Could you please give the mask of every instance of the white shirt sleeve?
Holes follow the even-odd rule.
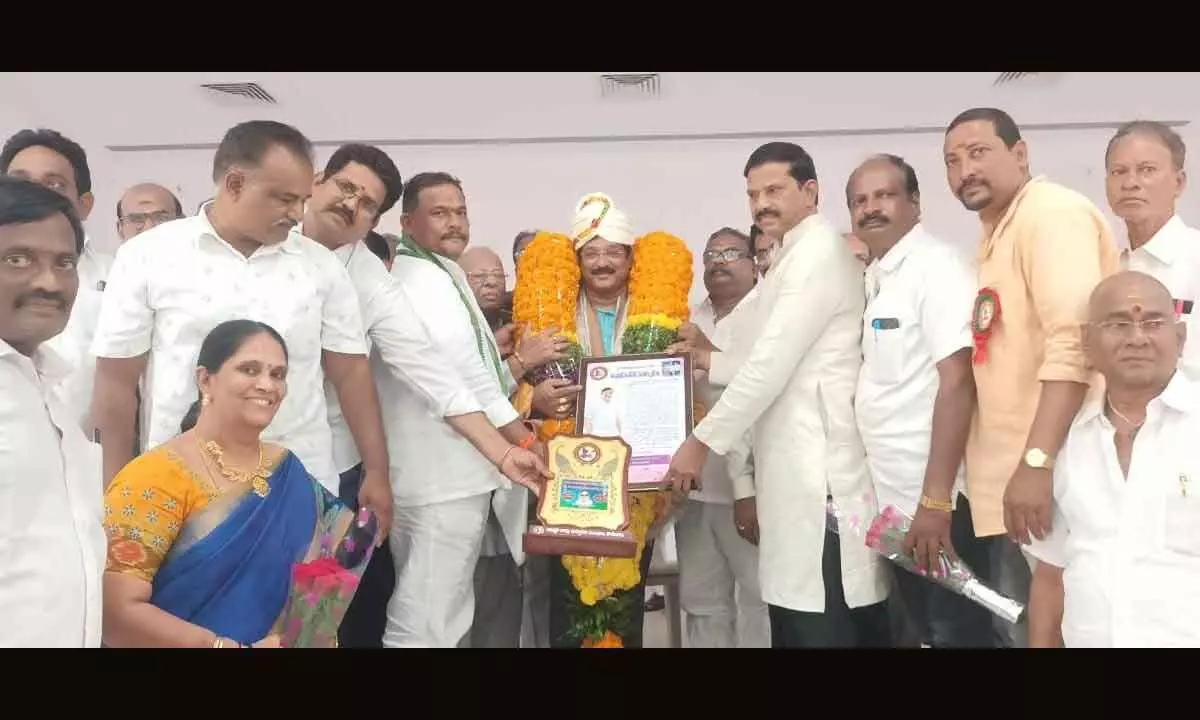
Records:
[[[758,336],[743,364],[727,386],[720,400],[693,432],[695,436],[712,450],[723,455],[751,428],[765,410],[777,399],[803,357],[825,329],[828,320],[841,310],[844,293],[838,282],[819,278],[820,269],[833,261],[829,249],[820,249],[809,257],[799,258],[787,267],[788,273],[781,277],[781,287]],[[710,379],[718,374],[710,372]]]
[[[971,326],[974,302],[977,292],[977,283],[968,266],[948,248],[940,248],[939,261],[930,274],[934,281],[925,285],[922,294],[919,320],[923,333],[923,339],[936,364],[962,349],[974,347]]]
[[[323,272],[328,279],[326,293],[323,299],[321,341],[323,350],[352,355],[366,355],[367,349],[365,338],[366,334],[357,294],[349,274],[332,252],[326,252],[316,256]]]
[[[452,362],[442,354],[429,337],[413,309],[413,303],[399,282],[392,282],[381,288],[369,301],[368,317],[372,318],[369,333],[376,352],[396,377],[419,393],[440,417],[452,417],[483,411],[482,407]]]
[[[734,497],[738,500],[756,496],[753,472],[753,460],[751,452],[751,436],[749,432],[730,448],[726,456],[726,465],[731,479]]]
[[[106,282],[91,348],[93,356],[105,358],[132,358],[150,352],[154,327],[154,310],[150,301],[149,280],[153,273],[151,266],[153,258],[146,243],[135,238],[118,249]]]

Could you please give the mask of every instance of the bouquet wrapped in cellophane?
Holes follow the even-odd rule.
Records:
[[[630,293],[626,324],[621,341],[622,354],[642,354],[662,352],[677,341],[679,328],[689,317],[688,299],[693,276],[693,257],[685,242],[680,238],[664,232],[652,232],[638,239],[634,246],[629,287]]]
[[[291,589],[282,620],[281,646],[288,648],[336,648],[338,630],[357,589],[362,575],[373,553],[377,524],[373,515],[365,508],[359,511],[336,550],[332,549],[332,538],[328,532],[322,539],[319,556],[313,560],[296,564],[293,568]]]
[[[867,528],[863,540],[868,547],[906,570],[923,578],[934,582],[973,601],[996,615],[1014,624],[1020,621],[1025,611],[1025,605],[1003,595],[982,583],[973,572],[961,559],[952,561],[943,550],[939,555],[939,567],[926,574],[921,572],[915,559],[904,551],[905,539],[912,521],[907,515],[889,504],[875,517]],[[838,533],[837,511],[830,508],[827,518],[829,528]],[[852,518],[848,524],[851,529],[858,531],[862,526]]]

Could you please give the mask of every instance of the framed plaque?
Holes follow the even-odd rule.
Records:
[[[672,456],[693,431],[693,393],[691,356],[660,353],[601,357],[586,357],[581,360],[579,375],[582,390],[576,401],[576,427],[580,434],[598,437],[618,437],[628,444],[632,453],[628,481],[631,492],[663,489],[665,476]]]
[[[558,435],[548,441],[547,452],[552,477],[546,482],[537,505],[538,524],[531,525],[523,538],[523,549],[529,555],[582,555],[632,558],[636,556],[636,540],[628,529],[630,512],[628,477],[631,455],[631,448],[619,438],[603,438],[573,435]]]

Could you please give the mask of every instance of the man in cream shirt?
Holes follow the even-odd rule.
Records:
[[[89,440],[93,437],[90,410],[95,371],[95,358],[90,349],[107,277],[113,261],[112,256],[97,249],[94,242],[85,235],[84,247],[76,266],[79,281],[77,295],[67,327],[48,341],[50,347],[74,368],[62,380],[65,401],[78,418],[82,429]],[[70,201],[81,223],[86,221],[94,205],[91,174],[85,150],[77,143],[53,130],[32,130],[26,129],[9,138],[0,152],[0,174],[32,180],[61,194]]]
[[[724,457],[711,454],[704,464],[700,489],[693,491],[674,524],[679,559],[681,604],[686,618],[689,648],[769,648],[769,618],[758,585],[758,528],[749,438],[744,438]],[[704,251],[704,282],[709,296],[691,312],[692,323],[722,351],[746,353],[753,344],[753,337],[740,331],[741,319],[752,314],[757,294],[753,243],[748,236],[727,226],[711,235]],[[696,388],[707,408],[719,401],[724,386],[699,371]]]
[[[1085,405],[1075,420],[1054,468],[1054,518],[1051,532],[1041,541],[1035,539],[1028,551],[1038,559],[1030,590],[1029,635],[1032,647],[1200,647],[1200,618],[1194,606],[1200,594],[1200,457],[1193,449],[1200,434],[1200,386],[1176,369],[1188,332],[1176,314],[1171,292],[1149,275],[1127,271],[1104,280],[1093,292],[1084,336],[1089,359],[1105,379],[1105,394]]]
[[[881,559],[860,540],[877,506],[852,409],[861,360],[861,325],[865,302],[861,265],[837,230],[817,210],[819,192],[813,160],[799,145],[774,141],[753,152],[744,171],[753,219],[768,237],[781,238],[770,269],[761,282],[754,320],[756,342],[734,373],[724,366],[731,360],[700,346],[692,351],[697,368],[709,368],[711,377],[732,376],[721,398],[674,455],[666,478],[682,491],[692,490],[710,450],[724,456],[752,427],[759,528],[759,577],[764,601],[769,605],[772,645],[778,647],[887,647],[891,642],[886,600],[889,581]],[[837,533],[826,528],[829,512],[837,514]]]
[[[65,329],[76,295],[78,276],[75,264],[84,246],[84,232],[71,204],[59,194],[26,180],[0,177],[0,549],[0,647],[99,647],[101,636],[101,581],[107,545],[102,527],[102,486],[98,450],[83,434],[74,410],[66,405],[56,384],[71,369],[45,342]]]
[[[852,173],[846,189],[848,207],[857,235],[874,259],[865,272],[867,303],[863,321],[863,362],[856,393],[856,416],[880,508],[891,505],[914,520],[906,542],[924,568],[938,568],[940,552],[957,553],[971,565],[977,564],[980,547],[970,530],[969,505],[962,495],[964,451],[975,399],[972,366],[971,308],[976,293],[975,278],[967,262],[953,246],[929,234],[920,223],[920,190],[914,169],[894,154],[869,158]],[[897,566],[894,571],[899,598],[926,645],[933,647],[994,647],[991,614],[971,601]]]
[[[508,486],[496,465],[468,442],[408,384],[392,382],[386,374],[377,373],[389,443],[395,519],[389,539],[396,572],[396,588],[389,603],[385,647],[456,647],[471,628],[474,609],[473,581],[494,491]],[[538,446],[507,397],[515,382],[475,299],[463,270],[452,260],[439,254],[443,248],[465,246],[470,239],[465,197],[458,180],[444,173],[421,173],[409,179],[402,200],[404,234],[391,272],[415,302],[412,307],[448,371],[461,377],[489,420],[507,440],[526,449]],[[506,539],[517,563],[527,495],[514,493],[515,522],[505,523]]]
[[[1125,224],[1130,248],[1122,256],[1122,264],[1127,269],[1145,273],[1161,281],[1172,294],[1178,312],[1196,340],[1184,346],[1180,369],[1193,380],[1200,381],[1200,326],[1196,321],[1200,308],[1200,232],[1186,225],[1176,212],[1176,204],[1186,185],[1186,147],[1181,137],[1168,126],[1152,121],[1133,121],[1122,126],[1109,142],[1105,157],[1107,199],[1111,209]]]

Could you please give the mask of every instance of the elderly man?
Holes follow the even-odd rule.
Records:
[[[293,231],[313,190],[312,144],[295,128],[271,121],[249,121],[227,131],[214,157],[213,178],[217,185],[216,199],[198,214],[147,230],[123,245],[114,265],[92,348],[98,358],[93,416],[101,433],[106,479],[111,479],[132,457],[136,387],[145,375],[148,394],[147,448],[178,435],[181,421],[195,397],[195,363],[201,340],[220,322],[241,316],[266,322],[283,334],[289,349],[288,395],[263,437],[288,447],[323,485],[336,495],[339,484],[324,390],[327,376],[335,387],[365,466],[364,503],[384,521],[392,515],[386,475],[388,462],[379,405],[368,362],[362,320],[354,288],[343,264],[327,248]]]
[[[724,457],[711,455],[704,464],[700,489],[693,491],[674,523],[679,558],[681,603],[686,619],[689,648],[770,647],[768,610],[760,595],[758,577],[758,528],[753,471],[748,437]],[[747,352],[755,339],[745,331],[742,319],[752,314],[757,295],[754,249],[748,236],[728,226],[711,234],[703,254],[706,299],[692,310],[691,321],[717,348]],[[697,388],[707,408],[717,403],[724,388],[697,370]]]
[[[49,346],[74,368],[62,380],[65,400],[76,414],[87,437],[94,437],[90,408],[94,382],[96,360],[90,349],[103,295],[113,258],[97,249],[85,234],[85,243],[77,263],[78,290],[66,330],[49,340]],[[0,150],[0,174],[29,179],[62,194],[70,201],[81,223],[85,222],[93,209],[92,179],[86,153],[79,144],[53,130],[21,130],[9,139]]]
[[[60,194],[27,180],[0,177],[0,462],[0,507],[5,515],[0,530],[0,643],[7,647],[99,647],[101,636],[101,581],[107,546],[102,524],[102,488],[98,450],[82,433],[74,410],[66,406],[54,385],[70,368],[45,342],[66,328],[78,285],[77,261],[84,247],[84,232],[71,202]]]
[[[127,189],[117,203],[116,209],[117,219],[116,226],[118,237],[124,242],[144,231],[184,216],[181,203],[178,198],[165,187],[152,183],[142,183]]]
[[[896,155],[882,155],[868,159],[852,173],[846,187],[847,204],[857,234],[874,259],[866,270],[867,301],[863,321],[863,363],[858,380],[855,413],[880,507],[891,505],[914,519],[906,543],[924,568],[939,568],[939,553],[959,554],[973,567],[978,559],[967,508],[961,500],[964,451],[975,399],[971,360],[971,305],[976,291],[973,273],[953,246],[928,233],[921,224],[920,188],[914,168]],[[925,644],[934,647],[992,647],[991,615],[982,607],[928,580],[897,568],[894,574],[898,597]]]
[[[1167,286],[1184,321],[1200,340],[1200,325],[1196,325],[1200,307],[1194,307],[1200,299],[1200,231],[1186,225],[1177,213],[1176,206],[1186,184],[1186,147],[1181,137],[1167,125],[1152,121],[1134,121],[1120,127],[1109,142],[1105,155],[1107,200],[1110,208],[1125,224],[1130,249],[1121,256],[1124,267],[1151,275]],[[1180,369],[1194,380],[1200,381],[1200,341],[1185,346]]]
[[[415,301],[412,308],[448,371],[460,377],[488,419],[508,441],[520,446],[494,459],[454,430],[442,413],[430,411],[429,401],[404,383],[380,382],[380,392],[389,410],[385,418],[393,463],[391,475],[396,510],[390,542],[398,582],[389,604],[385,647],[457,647],[471,629],[475,603],[473,579],[496,489],[508,488],[503,472],[512,480],[511,465],[525,462],[528,449],[541,447],[507,398],[516,384],[511,368],[504,361],[463,270],[440,253],[448,237],[465,246],[470,236],[466,200],[459,180],[445,173],[421,173],[410,179],[402,197],[402,222],[405,232],[391,273]],[[517,521],[505,528],[516,538],[523,530],[526,495],[516,492]]]
[[[693,490],[710,450],[726,457],[752,428],[759,529],[759,576],[763,598],[768,604],[773,647],[886,647],[892,643],[887,607],[888,577],[881,558],[854,537],[853,518],[869,519],[877,509],[863,447],[854,419],[854,397],[861,360],[861,325],[865,302],[862,266],[838,232],[818,210],[819,189],[813,160],[801,146],[775,141],[753,151],[744,169],[753,219],[766,235],[782,239],[760,288],[754,316],[755,345],[742,360],[697,343],[692,348],[695,366],[709,371],[711,381],[726,385],[722,396],[672,458],[667,478],[680,490]],[[837,516],[837,533],[827,528],[828,516]]]
[[[1200,387],[1177,368],[1188,335],[1170,291],[1159,281],[1137,272],[1122,272],[1103,281],[1092,293],[1084,339],[1089,359],[1105,379],[1106,394],[1087,404],[1075,420],[1054,469],[1054,520],[1052,530],[1042,541],[1034,541],[1029,550],[1039,561],[1034,572],[1029,609],[1030,645],[1037,647],[1200,647],[1200,618],[1195,611],[1195,599],[1200,596],[1200,490],[1191,480],[1200,476],[1200,461],[1193,447],[1200,432]]]
[[[975,108],[961,113],[948,126],[943,144],[948,185],[967,210],[977,213],[983,230],[978,253],[978,291],[972,323],[977,404],[966,449],[966,481],[973,535],[989,548],[974,569],[986,583],[1021,601],[1029,589],[1029,566],[1018,548],[1051,530],[1052,469],[1059,449],[1095,375],[1088,366],[1080,340],[1088,295],[1101,279],[1120,269],[1117,248],[1105,218],[1088,199],[1074,191],[1030,174],[1029,149],[1012,117],[996,108]],[[1025,624],[1013,626],[996,619],[1005,644],[1024,645]]]

